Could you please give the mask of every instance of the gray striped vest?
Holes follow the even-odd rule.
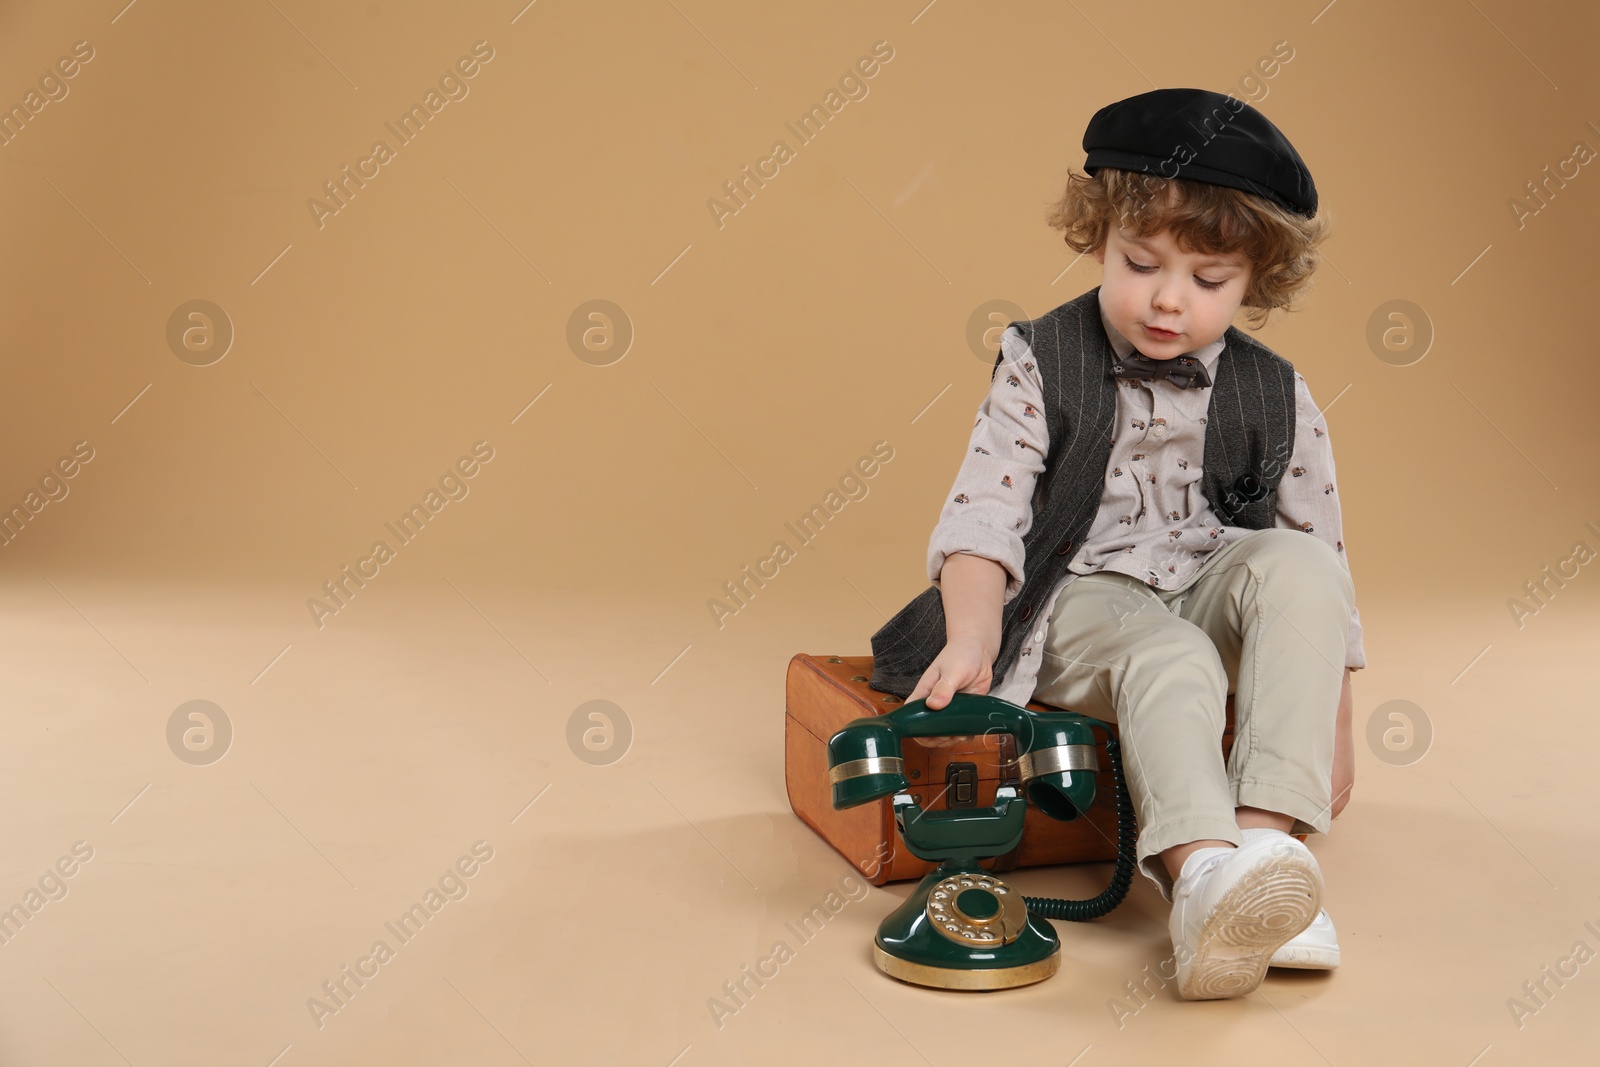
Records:
[[[1100,501],[1111,452],[1118,383],[1109,370],[1117,358],[1100,319],[1097,287],[1034,320],[1011,323],[1031,345],[1031,355],[1041,373],[1050,452],[1031,499],[1034,520],[1024,540],[1024,582],[1019,592],[1001,610],[1001,647],[993,668],[993,687],[998,687],[1016,661],[1034,616],[1061,578],[1091,528]],[[1274,525],[1278,485],[1292,457],[1295,427],[1293,364],[1230,324],[1209,393],[1201,490],[1224,525],[1258,530]],[[873,667],[870,688],[906,698],[946,643],[946,623],[940,589],[931,584],[872,635]],[[991,382],[1003,362],[1000,356],[991,375]]]

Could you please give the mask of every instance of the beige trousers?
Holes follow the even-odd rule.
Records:
[[[1212,553],[1183,587],[1159,590],[1121,572],[1103,571],[1077,577],[1058,596],[1046,633],[1034,700],[1118,724],[1126,780],[1139,822],[1138,867],[1170,901],[1172,884],[1158,853],[1201,838],[1242,844],[1234,807],[1254,806],[1294,817],[1293,833],[1328,832],[1335,730],[1354,592],[1349,571],[1332,547],[1297,529],[1252,530]],[[1235,740],[1225,766],[1221,750],[1226,696],[1235,695]]]

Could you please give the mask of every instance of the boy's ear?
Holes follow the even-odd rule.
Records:
[[[1096,261],[1103,266],[1105,257],[1105,247],[1103,243],[1093,254]]]

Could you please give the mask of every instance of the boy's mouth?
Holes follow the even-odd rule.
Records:
[[[1142,326],[1153,337],[1163,340],[1169,340],[1179,336],[1179,332],[1168,330],[1164,330],[1147,325]]]

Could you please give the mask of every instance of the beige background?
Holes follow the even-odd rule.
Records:
[[[95,55],[0,153],[5,382],[0,402],[0,506],[21,503],[57,459],[85,440],[96,455],[1,553],[0,907],[23,897],[78,840],[94,854],[0,951],[0,1064],[954,1063],[998,1052],[1043,1062],[1542,1063],[1582,1057],[1600,980],[1585,966],[1518,1028],[1506,1001],[1582,942],[1600,953],[1594,802],[1596,587],[1588,566],[1519,629],[1506,602],[1581,540],[1600,550],[1592,282],[1599,179],[1585,166],[1520,227],[1507,202],[1600,135],[1591,9],[1497,4],[856,4],[182,3],[113,0],[0,8],[0,104],[18,103],[79,40]],[[1357,676],[1358,772],[1353,802],[1317,850],[1347,962],[1332,976],[1277,973],[1244,1001],[1191,1005],[1165,993],[1118,1028],[1106,1001],[1168,952],[1163,905],[1145,883],[1107,920],[1062,928],[1068,961],[1048,984],[973,998],[902,987],[871,969],[871,930],[909,887],[889,886],[850,906],[720,1029],[706,1005],[849,872],[788,810],[782,779],[783,668],[795,652],[866,654],[870,632],[925,585],[924,549],[989,375],[967,338],[972,315],[995,299],[1041,314],[1100,281],[1041,221],[1099,106],[1161,85],[1233,90],[1279,124],[1309,163],[1335,233],[1306,307],[1258,334],[1304,373],[1329,415],[1370,669]],[[496,458],[321,629],[306,604],[479,440]],[[319,1029],[306,1005],[478,840],[495,850],[452,902]],[[495,51],[456,99],[319,230],[307,205],[480,40]],[[236,334],[220,362],[192,367],[167,347],[168,318],[195,298],[219,304]],[[222,707],[235,733],[224,759],[196,767],[167,746],[173,709],[198,698]],[[613,701],[634,733],[620,761],[591,767],[568,746],[568,719],[588,700]],[[621,307],[635,335],[620,361],[595,367],[568,346],[569,318],[597,298]],[[1434,337],[1422,361],[1396,367],[1368,347],[1368,320],[1394,299],[1418,305]],[[894,455],[806,549],[786,530],[880,440]],[[809,145],[786,130],[881,40],[894,54]],[[1424,760],[1366,745],[1367,718],[1391,700],[1411,701],[1434,729]],[[706,203],[781,138],[795,157],[720,228]],[[708,604],[782,538],[799,554],[720,627]],[[1105,867],[1019,875],[1028,892],[1088,896]],[[1254,66],[1283,40],[1294,55],[1263,78]]]

